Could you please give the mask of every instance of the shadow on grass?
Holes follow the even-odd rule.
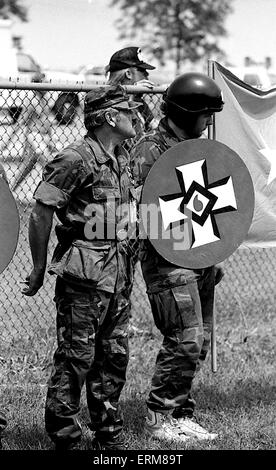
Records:
[[[192,442],[180,444],[175,444],[164,441],[159,441],[147,436],[144,429],[146,410],[146,397],[133,395],[132,397],[121,402],[124,419],[124,427],[123,431],[130,450],[146,450],[227,449],[252,448],[253,442],[262,448],[272,448],[272,433],[269,422],[269,407],[274,408],[276,387],[268,381],[261,383],[249,379],[244,381],[241,385],[237,384],[230,391],[222,391],[219,384],[212,386],[205,386],[201,384],[195,388],[194,395],[197,401],[197,409],[202,420],[202,424],[213,427],[223,436],[220,440],[213,443]],[[9,450],[52,450],[53,446],[45,431],[43,418],[44,410],[42,404],[33,410],[33,415],[23,416],[22,411],[17,415],[15,410],[8,420],[8,426],[3,439],[4,449]],[[90,450],[93,434],[88,428],[89,414],[84,399],[81,408],[80,418],[83,428],[83,437],[79,447],[80,450]],[[253,428],[251,421],[255,417]]]
[[[276,398],[276,389],[275,380],[257,381],[250,378],[247,378],[233,383],[233,387],[229,388],[225,391],[223,384],[217,383],[213,385],[206,385],[203,383],[198,384],[194,391],[194,397],[197,402],[197,407],[204,411],[204,409],[216,409],[231,410],[244,409],[250,407],[259,406],[266,407],[275,404]]]
[[[129,433],[139,435],[143,432],[144,423],[144,419],[146,412],[146,405],[145,400],[133,398],[134,399],[120,400],[120,403],[124,419],[124,430],[128,436]],[[85,402],[85,397],[83,394],[83,404],[81,408],[80,416],[82,423],[88,426],[90,421],[88,408]]]

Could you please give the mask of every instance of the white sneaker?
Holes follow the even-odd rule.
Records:
[[[190,439],[190,436],[186,435],[179,429],[179,425],[177,420],[170,415],[159,413],[148,409],[148,413],[146,417],[145,428],[146,433],[150,435],[155,438],[162,439],[173,442],[179,442],[183,443]]]
[[[184,433],[187,436],[199,439],[200,440],[213,440],[217,438],[218,434],[209,432],[197,423],[191,419],[189,418],[179,418],[175,421],[177,421],[180,432]]]

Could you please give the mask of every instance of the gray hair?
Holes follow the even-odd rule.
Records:
[[[103,125],[106,120],[105,116],[107,112],[109,112],[114,115],[116,113],[117,115],[117,111],[110,107],[111,108],[103,109],[85,114],[84,119],[84,124],[87,130],[92,130]]]
[[[109,85],[127,84],[128,82],[127,78],[126,80],[126,75],[125,75],[127,68],[123,69],[116,71],[109,72],[109,75],[107,83]]]

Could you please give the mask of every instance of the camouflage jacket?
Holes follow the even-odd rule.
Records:
[[[157,128],[153,131],[148,133],[139,140],[131,152],[131,168],[136,186],[143,185],[149,171],[160,155],[170,148],[179,143],[180,139],[175,135],[173,131],[168,125],[165,119],[162,119]]]
[[[130,253],[128,251],[128,232],[129,226],[135,218],[135,190],[129,167],[129,154],[119,145],[116,150],[116,159],[107,153],[101,144],[94,135],[87,135],[82,139],[67,147],[45,166],[43,177],[34,194],[36,201],[55,208],[55,212],[61,224],[56,227],[59,243],[55,249],[49,271],[84,285],[92,286],[108,292],[121,291],[131,282],[128,266]]]
[[[157,291],[169,286],[185,284],[192,280],[198,279],[204,270],[200,269],[196,270],[184,269],[171,264],[158,254],[148,239],[140,241],[140,258],[142,265],[144,277],[149,291]],[[181,141],[169,126],[166,119],[162,119],[159,124],[157,129],[141,138],[134,147],[131,153],[132,171],[135,181],[136,187],[143,185],[148,173],[161,154]]]

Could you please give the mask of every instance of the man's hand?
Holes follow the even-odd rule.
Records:
[[[21,291],[23,295],[31,296],[35,295],[40,288],[42,287],[44,278],[44,270],[43,272],[33,269],[30,274],[30,275],[27,276],[25,282],[24,280],[24,285],[25,283],[27,287],[26,287]]]
[[[216,285],[220,282],[224,275],[224,273],[223,269],[221,265],[216,265],[215,268],[215,285]]]
[[[149,80],[145,79],[143,79],[139,81],[134,83],[134,85],[138,85],[142,87],[145,87],[151,89],[154,87],[154,83]]]

